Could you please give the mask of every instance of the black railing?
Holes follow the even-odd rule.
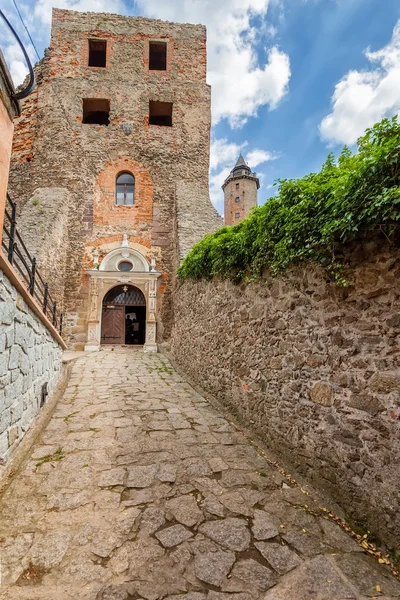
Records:
[[[18,274],[32,297],[40,304],[43,312],[62,335],[62,329],[63,315],[57,312],[57,303],[53,299],[49,291],[49,287],[48,283],[44,281],[40,273],[36,262],[36,258],[31,255],[25,245],[16,227],[16,203],[12,201],[7,193],[7,203],[4,218],[2,245],[10,263]]]

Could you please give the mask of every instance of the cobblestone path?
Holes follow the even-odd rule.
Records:
[[[334,523],[321,517],[314,503],[297,489],[289,487],[279,473],[271,468],[242,435],[234,431],[226,420],[184,382],[164,357],[129,349],[108,350],[82,356],[75,362],[69,385],[51,420],[31,454],[0,500],[1,598],[9,600],[117,600],[166,598],[176,600],[336,600],[370,598],[398,598],[400,584]]]

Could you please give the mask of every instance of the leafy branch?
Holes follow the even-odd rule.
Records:
[[[372,231],[381,231],[389,241],[399,231],[400,211],[400,126],[395,116],[392,120],[384,119],[371,128],[358,141],[356,154],[345,147],[337,160],[331,152],[318,173],[312,173],[300,179],[282,179],[277,181],[278,193],[263,206],[253,210],[248,218],[237,225],[222,228],[212,235],[208,235],[194,246],[178,270],[178,277],[210,279],[215,276],[237,280],[258,278],[266,267],[275,275],[293,264],[298,264],[308,260],[322,265],[338,285],[347,286],[342,258],[342,249],[344,245]]]

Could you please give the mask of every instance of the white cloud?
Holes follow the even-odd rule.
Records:
[[[354,144],[365,129],[385,117],[399,113],[400,109],[400,20],[394,29],[391,41],[385,47],[373,53],[369,49],[364,53],[375,69],[363,71],[351,71],[337,83],[333,97],[333,111],[324,118],[320,124],[320,132],[323,139],[331,143]]]
[[[278,29],[274,26],[270,24],[271,25],[267,25],[265,31],[267,36],[272,39],[277,35],[278,31]]]
[[[278,155],[264,150],[258,149],[254,149],[246,155],[246,161],[252,169],[265,162],[277,159]]]
[[[214,125],[226,117],[232,127],[242,127],[249,117],[256,115],[260,106],[267,105],[273,110],[286,94],[290,75],[290,58],[276,46],[270,47],[267,52],[265,64],[259,64],[256,49],[261,33],[265,34],[266,30],[261,31],[252,26],[251,21],[252,17],[260,17],[265,21],[269,0],[178,0],[162,3],[157,0],[138,0],[138,6],[146,15],[180,22],[202,23],[207,26],[208,70],[208,80],[212,87],[212,115]]]
[[[38,0],[35,5],[32,17],[50,28],[51,22],[51,10],[53,7],[58,8],[68,9],[85,12],[100,12],[117,13],[123,11],[123,3],[119,0]]]
[[[140,12],[147,16],[181,22],[202,23],[207,26],[208,68],[208,80],[212,87],[212,113],[214,125],[226,117],[232,127],[242,127],[249,117],[256,116],[260,106],[266,105],[273,110],[286,94],[290,76],[290,58],[275,45],[263,50],[265,59],[260,62],[257,53],[257,47],[262,48],[260,40],[271,40],[277,31],[266,19],[269,0],[184,0],[172,0],[163,3],[158,0],[137,0],[136,4]],[[120,13],[127,11],[122,0],[38,0],[30,5],[21,4],[21,10],[28,26],[37,41],[48,41],[51,21],[51,7],[66,8],[81,11],[91,11]],[[25,74],[21,64],[21,57],[11,66],[16,85],[21,82]],[[262,21],[261,26],[257,28],[252,25],[252,17],[259,17]],[[13,23],[18,22],[14,11]]]
[[[223,200],[223,194],[221,187],[223,183],[235,164],[240,152],[243,152],[243,148],[248,148],[249,144],[246,140],[240,145],[229,141],[224,137],[219,139],[214,139],[211,144],[210,155],[210,196],[214,205],[222,212]],[[245,159],[252,169],[261,164],[278,158],[278,155],[258,148],[254,148],[247,153]],[[258,176],[262,179],[262,173]]]
[[[213,204],[220,210],[221,214],[223,214],[223,193],[221,187],[232,168],[233,167],[225,167],[217,172],[210,174],[209,183],[210,198]]]
[[[6,42],[4,45],[4,56],[12,77],[13,81],[16,86],[23,82],[28,72],[28,70],[24,56],[19,45],[12,36],[7,34],[6,37]],[[24,42],[24,46],[30,58],[32,64],[35,62],[36,56],[34,49],[31,44]]]
[[[12,60],[9,64],[9,70],[13,81],[15,86],[16,87],[21,84],[24,80],[28,72],[27,69],[26,62],[18,60]]]
[[[221,188],[224,181],[233,167],[241,150],[241,145],[230,142],[225,138],[212,140],[210,148],[210,170],[209,185],[211,201],[220,209],[222,209],[223,194]],[[247,145],[246,141],[243,146]]]
[[[227,165],[232,164],[231,169],[236,161],[240,151],[247,143],[240,145],[230,142],[225,137],[220,139],[216,139],[211,142],[210,151],[210,171],[214,171],[221,165]]]

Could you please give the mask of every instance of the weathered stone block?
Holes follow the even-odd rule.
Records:
[[[20,375],[20,370],[18,369],[14,369],[10,372],[11,378],[11,383],[12,383],[17,380]]]
[[[0,464],[3,462],[8,450],[9,445],[8,442],[8,431],[4,431],[4,432],[0,434]]]
[[[17,425],[13,425],[9,428],[8,433],[8,446],[11,447],[17,440],[19,438],[18,427]]]
[[[6,375],[8,371],[9,353],[8,351],[5,351],[0,354],[0,377]]]
[[[332,388],[329,384],[325,383],[317,383],[312,389],[310,395],[312,401],[318,404],[325,406],[331,406],[333,402],[333,392]]]
[[[3,409],[0,404],[0,434],[7,430],[10,425],[10,410],[8,409]]]
[[[16,301],[16,306],[19,312],[28,313],[28,306],[21,295],[18,293],[17,292]]]
[[[15,327],[15,343],[21,346],[25,346],[25,344],[28,334],[27,326],[20,322],[16,322]]]
[[[3,325],[9,325],[13,323],[14,318],[16,310],[14,304],[15,303],[12,300],[8,301],[4,301],[0,303],[0,309],[1,321]]]
[[[282,369],[282,358],[280,357],[272,357],[269,362],[269,366],[271,369],[275,369],[278,370]]]
[[[11,347],[9,354],[9,360],[8,367],[10,370],[15,369],[19,366],[20,355],[21,351],[19,345],[15,345]]]
[[[14,343],[15,339],[15,331],[13,327],[7,330],[9,331],[6,332],[7,340],[7,347],[11,347]]]
[[[374,416],[386,410],[384,405],[375,396],[367,395],[369,394],[361,395],[355,394],[345,401],[346,405],[353,408],[366,412]]]
[[[12,406],[11,407],[10,412],[10,416],[11,424],[13,424],[17,422],[21,419],[23,411],[23,402],[19,399],[18,398],[18,402]]]
[[[22,374],[26,375],[30,372],[31,364],[28,355],[24,353],[26,352],[21,352],[20,355],[19,363]]]
[[[389,393],[393,391],[400,391],[400,373],[377,373],[372,379],[370,385],[370,390],[381,393]]]

